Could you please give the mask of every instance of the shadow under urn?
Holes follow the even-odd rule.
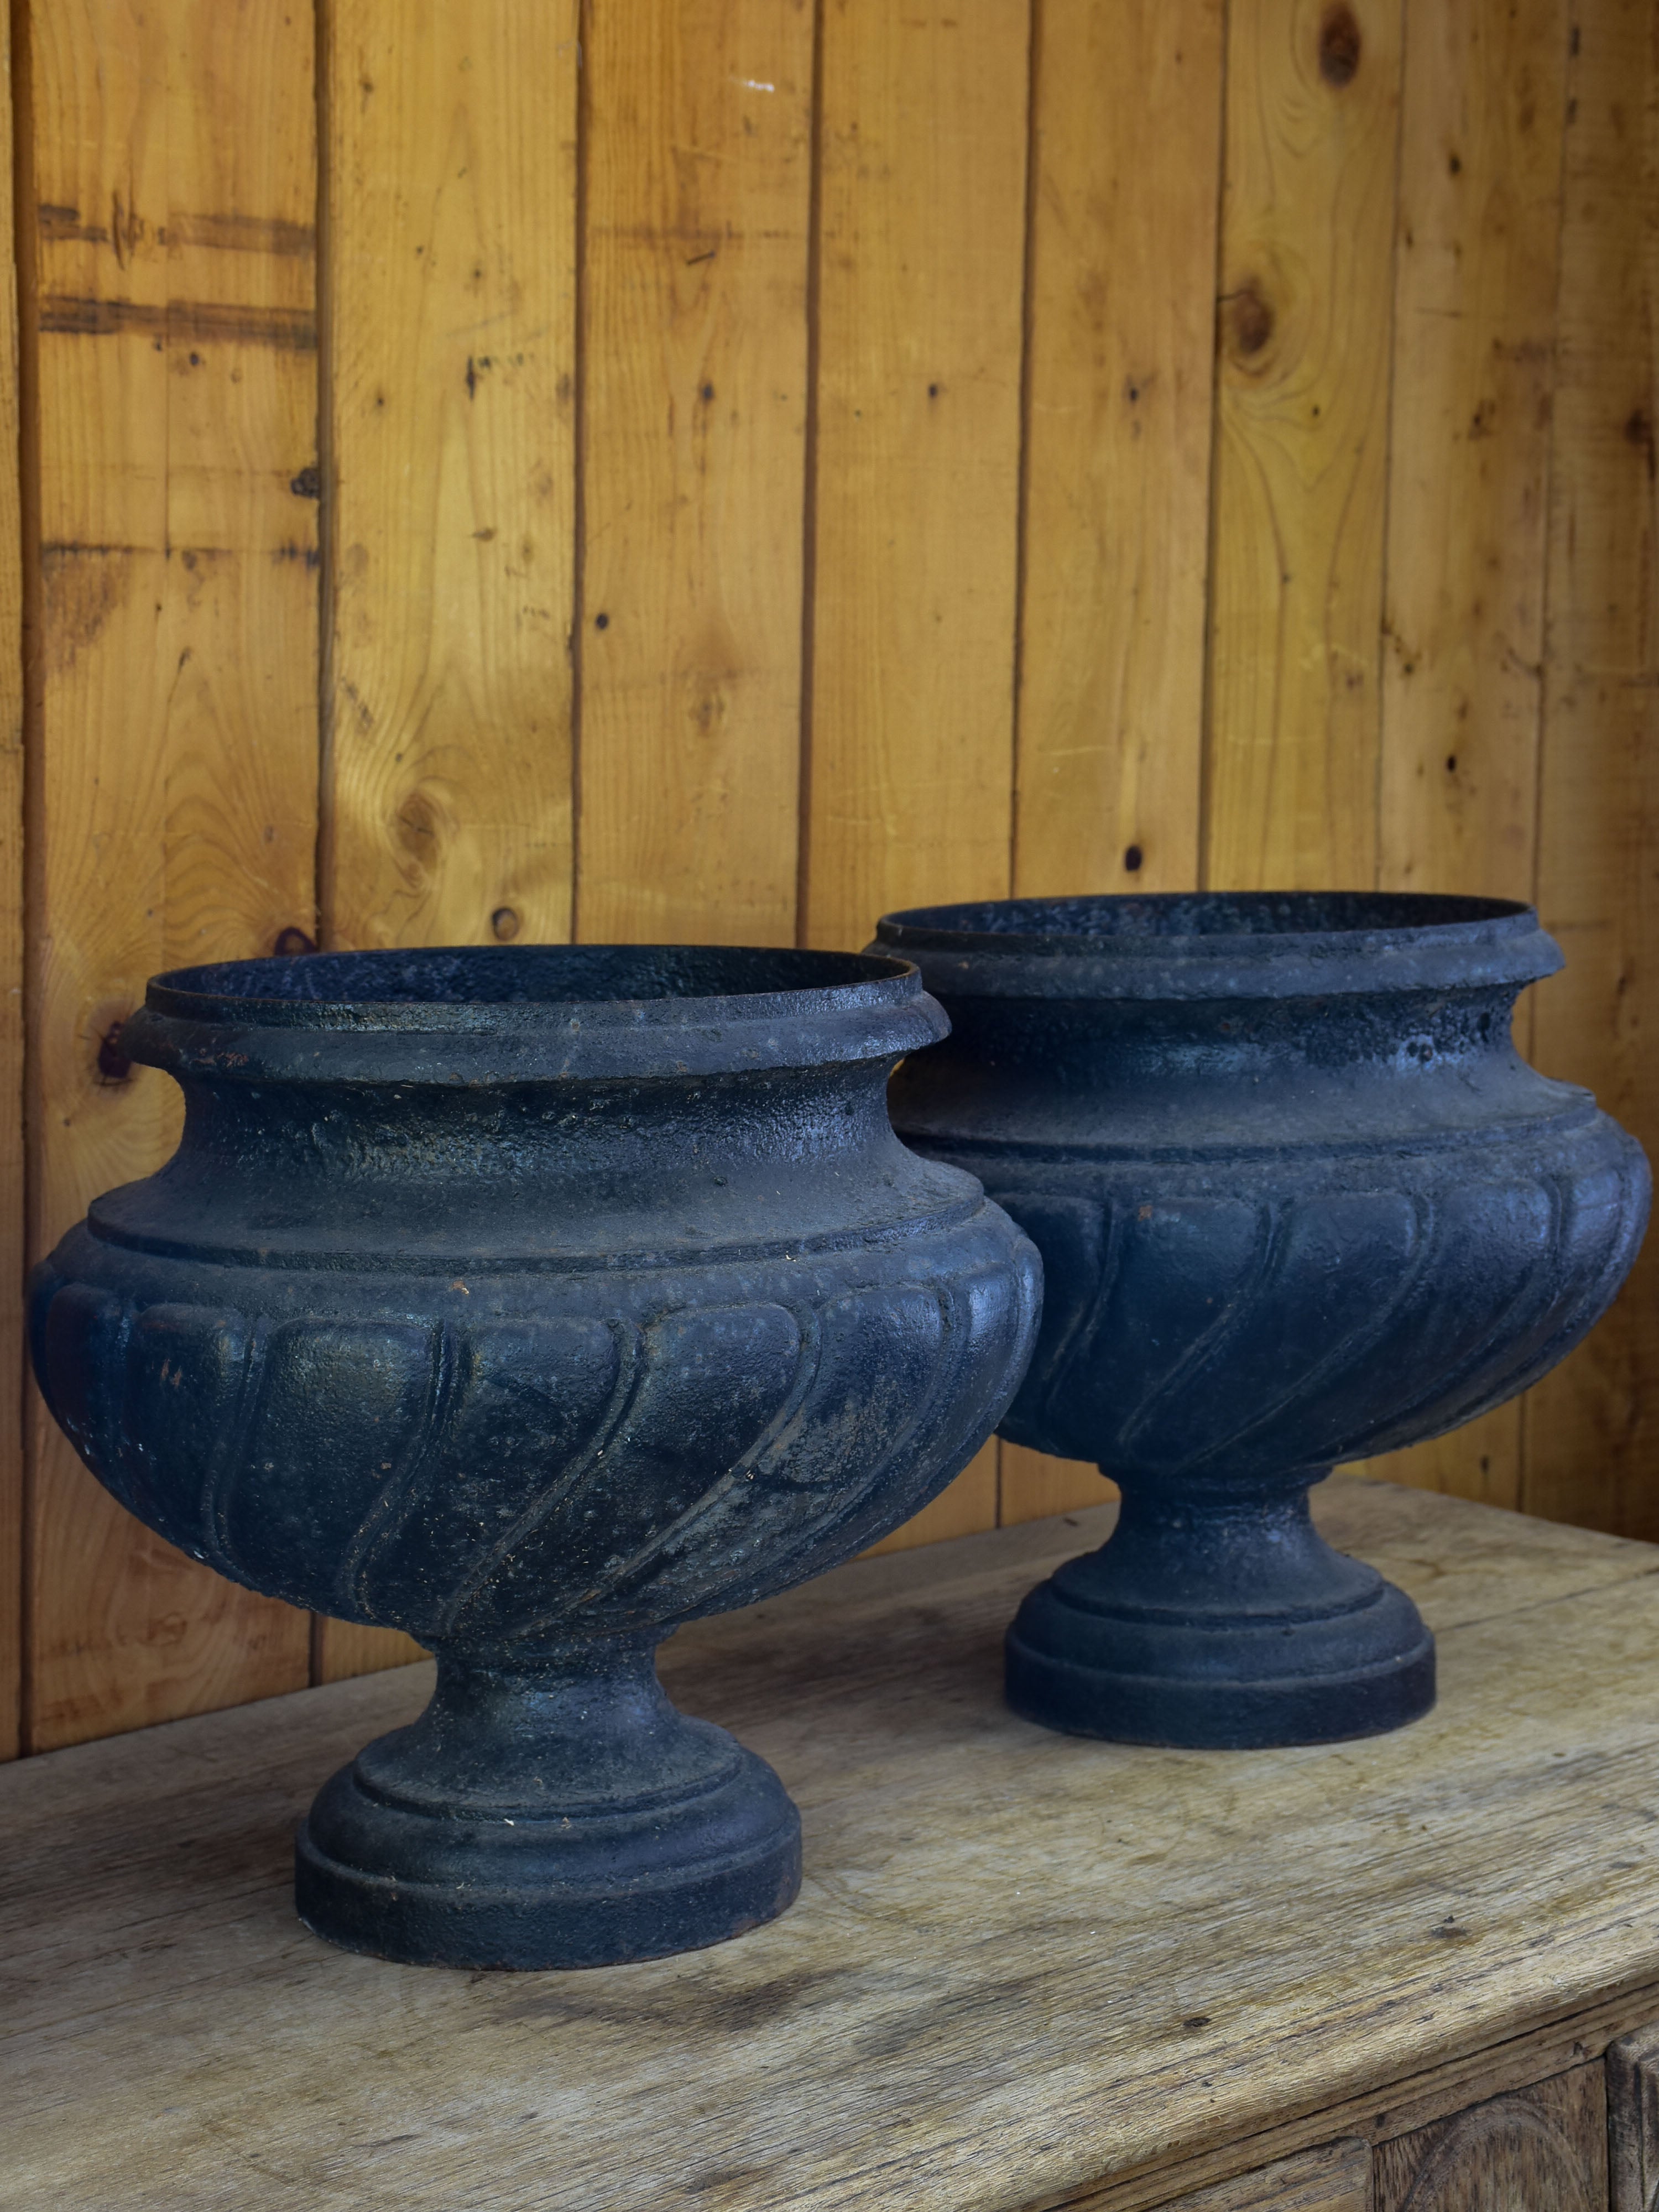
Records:
[[[913,958],[951,1018],[948,1040],[904,1061],[890,1098],[899,1133],[924,1156],[972,1171],[1039,1246],[1046,1278],[1040,1343],[1000,1433],[1042,1452],[1094,1461],[1122,1492],[1117,1529],[1101,1550],[1069,1563],[1025,1599],[1006,1638],[1006,1692],[1020,1713],[1060,1730],[1127,1741],[1219,1748],[1325,1741],[1386,1731],[1425,1712],[1436,1693],[1433,1641],[1407,1595],[1317,1535],[1307,1493],[1334,1466],[1448,1431],[1528,1386],[1584,1335],[1613,1298],[1641,1243],[1650,1186],[1643,1152],[1580,1088],[1542,1078],[1516,1055],[1510,1030],[1518,990],[1563,965],[1530,908],[1497,900],[1362,893],[1208,894],[1017,901],[918,910],[884,918],[874,949]]]
[[[682,1621],[747,1604],[824,1570],[893,1529],[940,1490],[988,1437],[1024,1370],[1041,1304],[1036,1254],[970,1177],[908,1152],[890,1132],[884,1093],[893,1063],[946,1027],[912,966],[891,959],[784,951],[585,946],[323,954],[198,968],[158,978],[124,1031],[124,1050],[178,1079],[186,1103],[180,1149],[159,1175],[107,1194],[35,1273],[31,1312],[34,1365],[52,1413],[103,1485],[151,1528],[238,1583],[327,1614],[404,1628],[436,1655],[436,1692],[416,1723],[374,1741],[321,1790],[297,1838],[296,1903],[313,1929],[346,1947],[411,1962],[529,1968],[616,1963],[717,1942],[783,1911],[800,1881],[799,1816],[773,1771],[719,1727],[678,1713],[657,1682],[654,1647]]]

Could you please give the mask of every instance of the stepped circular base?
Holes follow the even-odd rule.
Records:
[[[319,1793],[296,1837],[295,1901],[301,1919],[317,1934],[342,1947],[410,1964],[526,1970],[590,1967],[648,1959],[715,1944],[776,1917],[793,1900],[800,1884],[800,1818],[776,1776],[764,1762],[726,1738],[731,1754],[706,1787],[595,1812],[458,1801],[450,1805],[387,1793],[366,1783],[359,1761],[335,1774]]]
[[[1029,1594],[1007,1634],[1006,1698],[1019,1715],[1058,1731],[1121,1741],[1199,1748],[1251,1748],[1323,1742],[1386,1733],[1419,1717],[1435,1703],[1436,1667],[1433,1640],[1409,1597],[1376,1576],[1358,1601],[1324,1612],[1249,1610],[1188,1613],[1081,1603],[1052,1579]]]

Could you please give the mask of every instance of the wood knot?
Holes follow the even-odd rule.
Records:
[[[1228,297],[1227,306],[1233,350],[1237,356],[1249,358],[1261,352],[1272,337],[1275,321],[1274,312],[1253,278]]]
[[[315,939],[307,933],[296,926],[287,926],[278,933],[273,944],[273,954],[279,957],[289,957],[314,953],[318,948]]]
[[[490,916],[490,926],[494,937],[500,942],[511,942],[518,936],[521,926],[520,918],[516,911],[509,906],[501,906],[494,910]]]
[[[134,1064],[121,1048],[124,1018],[112,1021],[100,1039],[96,1054],[96,1068],[100,1083],[106,1085],[119,1084],[130,1079]]]
[[[1347,0],[1332,0],[1322,19],[1318,45],[1320,75],[1329,86],[1340,89],[1350,85],[1358,70],[1363,45],[1361,27]]]

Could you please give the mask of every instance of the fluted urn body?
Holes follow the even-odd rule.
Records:
[[[1307,1492],[1331,1467],[1449,1431],[1528,1386],[1582,1338],[1610,1301],[1633,1259],[1646,1218],[1650,1178],[1641,1149],[1578,1088],[1540,1077],[1515,1052],[1510,1019],[1520,988],[1562,964],[1531,909],[1497,901],[1368,894],[1205,895],[1001,902],[895,915],[879,925],[878,948],[914,958],[952,1020],[949,1040],[905,1061],[891,1096],[899,1133],[926,1156],[973,1171],[1042,1251],[1047,1290],[1040,1344],[1001,1433],[1039,1450],[1097,1462],[1123,1493],[1119,1528],[1100,1553],[1067,1565],[1026,1600],[1008,1638],[1009,1695],[1030,1717],[1081,1733],[1199,1746],[1298,1741],[1370,1733],[1412,1719],[1434,1696],[1433,1644],[1405,1595],[1322,1542],[1308,1517]]]
[[[546,947],[309,956],[182,971],[154,981],[123,1048],[177,1078],[187,1103],[180,1150],[161,1174],[106,1194],[36,1273],[32,1313],[35,1366],[49,1405],[97,1477],[149,1526],[234,1580],[331,1615],[404,1627],[437,1655],[438,1689],[419,1722],[372,1745],[323,1789],[299,1837],[296,1889],[302,1917],[338,1942],[405,1960],[522,1966],[594,1964],[711,1942],[782,1910],[799,1881],[799,1821],[775,1775],[720,1729],[677,1714],[656,1682],[654,1648],[681,1621],[750,1601],[817,1573],[893,1528],[951,1478],[1000,1419],[1030,1352],[1040,1297],[1035,1252],[969,1176],[907,1152],[890,1133],[884,1089],[897,1057],[938,1037],[945,1024],[904,962],[748,949]]]

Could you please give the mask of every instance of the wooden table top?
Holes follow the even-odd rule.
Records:
[[[664,1680],[686,1708],[727,1723],[775,1765],[805,1813],[805,1887],[782,1920],[714,1950],[626,1968],[520,1976],[405,1968],[333,1950],[300,1928],[289,1903],[290,1831],[317,1784],[369,1735],[416,1713],[429,1670],[413,1667],[27,1760],[0,1772],[1,2206],[95,2212],[760,2212],[760,2208],[981,2212],[1073,2203],[1131,2208],[1346,2131],[1376,2135],[1571,2063],[1659,2008],[1659,1550],[1403,1490],[1338,1479],[1319,1499],[1321,1525],[1413,1594],[1440,1639],[1441,1703],[1428,1718],[1390,1737],[1273,1753],[1183,1753],[1066,1740],[1013,1718],[1000,1700],[1000,1635],[1024,1588],[1110,1527],[1111,1507],[856,1564],[787,1597],[685,1632],[664,1656]]]

